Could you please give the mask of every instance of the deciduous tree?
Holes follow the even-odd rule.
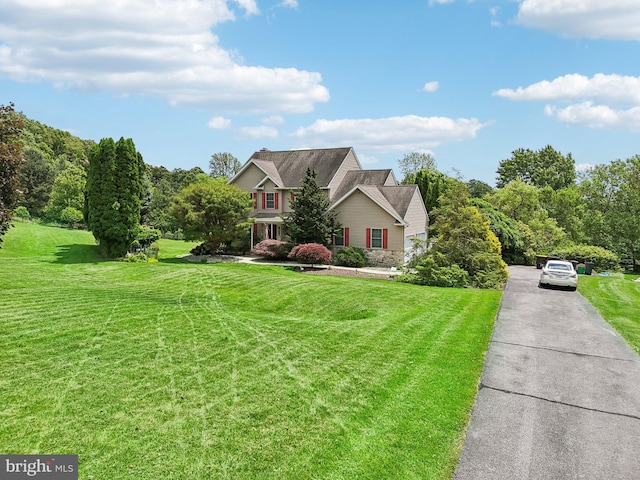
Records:
[[[416,174],[423,169],[429,169],[436,170],[436,160],[431,154],[427,153],[412,152],[412,153],[403,155],[403,158],[398,160],[398,165],[402,174],[404,179],[403,184],[411,184],[416,182],[410,181],[405,181],[409,177]]]
[[[60,172],[55,179],[49,200],[44,213],[47,218],[54,221],[61,221],[61,214],[65,208],[70,207],[78,211],[82,211],[85,202],[86,174],[85,170],[76,164],[66,162],[66,168]]]
[[[238,159],[231,154],[226,152],[222,153],[217,153],[212,155],[209,163],[210,171],[210,175],[214,178],[224,177],[229,179],[236,175],[242,166]]]
[[[20,205],[25,206],[30,213],[35,217],[42,217],[44,214],[44,210],[49,200],[56,175],[53,166],[45,157],[40,150],[32,147],[25,147],[24,152],[26,162],[20,170],[20,190],[23,191],[23,197],[19,200]]]
[[[205,177],[181,190],[175,198],[171,210],[177,223],[184,232],[185,240],[203,240],[209,252],[215,253],[222,244],[230,242],[249,229],[251,223],[248,219],[248,215],[252,208],[253,203],[247,193],[235,185],[229,184],[222,180]]]
[[[2,242],[2,237],[10,227],[12,212],[16,206],[19,196],[19,171],[23,161],[21,153],[22,145],[18,139],[23,126],[23,118],[15,112],[13,103],[6,106],[0,104],[0,242]]]
[[[529,149],[519,149],[512,152],[512,157],[500,162],[497,172],[498,176],[496,184],[498,188],[502,188],[518,178],[528,184],[540,187],[548,186],[555,190],[567,187],[574,183],[576,178],[575,163],[570,153],[565,156],[548,145],[536,152]]]
[[[586,173],[585,178],[580,187],[585,202],[586,212],[584,219],[586,232],[592,244],[612,250],[622,257],[632,259],[635,271],[640,271],[640,197],[640,154],[626,160],[616,160],[607,165],[598,165]]]

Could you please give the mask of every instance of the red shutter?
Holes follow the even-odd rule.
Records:
[[[349,228],[344,228],[344,246],[347,247],[349,246]]]
[[[265,209],[266,207],[266,194],[264,191],[262,194],[262,209]]]
[[[366,230],[366,248],[371,248],[371,230],[372,229],[368,228]]]
[[[278,209],[279,207],[279,194],[277,191],[274,195],[274,201],[275,209]]]
[[[384,228],[382,234],[383,232],[383,249],[387,249],[388,247],[388,229]]]
[[[290,201],[294,201],[295,200],[295,196],[292,192],[290,195]]]
[[[257,209],[257,194],[255,191],[252,195],[254,201],[254,205],[253,208],[256,209]]]
[[[257,236],[258,230],[258,225],[254,223],[253,226],[253,230],[254,236]]]

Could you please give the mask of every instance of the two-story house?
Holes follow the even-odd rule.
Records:
[[[399,185],[392,170],[363,170],[352,147],[341,148],[280,151],[262,150],[254,153],[237,174],[230,181],[248,192],[253,200],[253,211],[250,216],[256,219],[251,236],[252,245],[264,239],[286,239],[282,218],[291,212],[290,203],[295,196],[309,168],[316,172],[316,179],[320,187],[325,190],[331,202],[330,208],[337,210],[342,230],[334,237],[334,248],[356,246],[364,249],[371,264],[392,266],[403,263],[415,237],[427,240],[428,215],[417,185]]]

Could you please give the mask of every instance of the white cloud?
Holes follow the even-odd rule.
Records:
[[[255,127],[244,127],[240,129],[240,133],[243,137],[248,138],[254,139],[265,138],[276,138],[279,136],[279,132],[276,128],[268,126],[257,126]]]
[[[221,130],[229,128],[231,124],[231,120],[225,118],[221,116],[219,116],[211,118],[207,124],[208,127],[215,130]]]
[[[0,74],[17,81],[46,81],[58,86],[83,90],[109,92],[119,95],[141,94],[163,98],[175,105],[237,113],[297,112],[312,112],[315,103],[328,101],[329,94],[319,73],[289,68],[269,68],[262,66],[245,66],[239,62],[238,56],[224,50],[211,30],[214,26],[236,19],[229,0],[133,0],[113,2],[94,0],[6,0],[0,3]],[[259,13],[255,0],[233,0],[247,16]]]
[[[477,119],[453,119],[442,117],[421,117],[413,115],[375,119],[364,119],[318,120],[308,127],[300,127],[291,136],[307,147],[320,147],[328,145],[352,145],[359,150],[363,150],[373,153],[384,153],[404,151],[414,151],[437,146],[446,143],[474,138],[479,130],[489,124],[481,124]]]
[[[374,165],[378,163],[379,161],[375,156],[371,156],[366,154],[358,153],[357,155],[359,162],[363,165]]]
[[[578,74],[572,74],[559,77],[551,81],[542,81],[526,87],[519,87],[515,89],[501,89],[493,93],[493,95],[507,98],[513,100],[543,100],[570,101],[580,99],[591,99],[599,102],[612,103],[620,105],[640,105],[640,77],[600,74],[595,75],[591,78]]]
[[[454,0],[429,0],[428,4],[431,6],[434,5],[438,5],[454,3],[456,1]]]
[[[581,37],[597,39],[640,40],[640,2],[633,0],[524,0],[521,4],[515,21],[521,25],[544,29],[568,37]]]
[[[438,81],[433,81],[425,83],[421,90],[421,91],[426,92],[434,92],[438,90],[440,86]]]
[[[278,115],[274,115],[262,119],[262,123],[266,125],[279,125],[285,123],[285,122],[284,118]]]
[[[640,131],[640,106],[625,110],[617,110],[605,105],[595,105],[591,102],[585,102],[577,104],[571,105],[564,108],[559,108],[548,104],[545,108],[545,113],[556,118],[560,121],[567,124],[580,125],[595,129],[621,129],[635,131]]]
[[[493,95],[517,101],[550,101],[569,104],[565,107],[551,104],[545,106],[545,114],[567,124],[584,126],[596,129],[616,129],[636,131],[640,129],[640,77],[598,74],[590,78],[579,74],[572,74],[559,77],[551,81],[542,81],[528,86],[515,89],[503,89],[496,91]]]
[[[258,14],[259,10],[255,1],[256,0],[233,0],[245,10],[247,15]]]
[[[280,6],[294,9],[298,9],[299,5],[298,1],[296,0],[283,0],[280,5]]]

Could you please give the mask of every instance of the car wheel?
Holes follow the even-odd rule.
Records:
[[[538,284],[539,289],[540,288],[545,288],[546,286],[540,282]]]

